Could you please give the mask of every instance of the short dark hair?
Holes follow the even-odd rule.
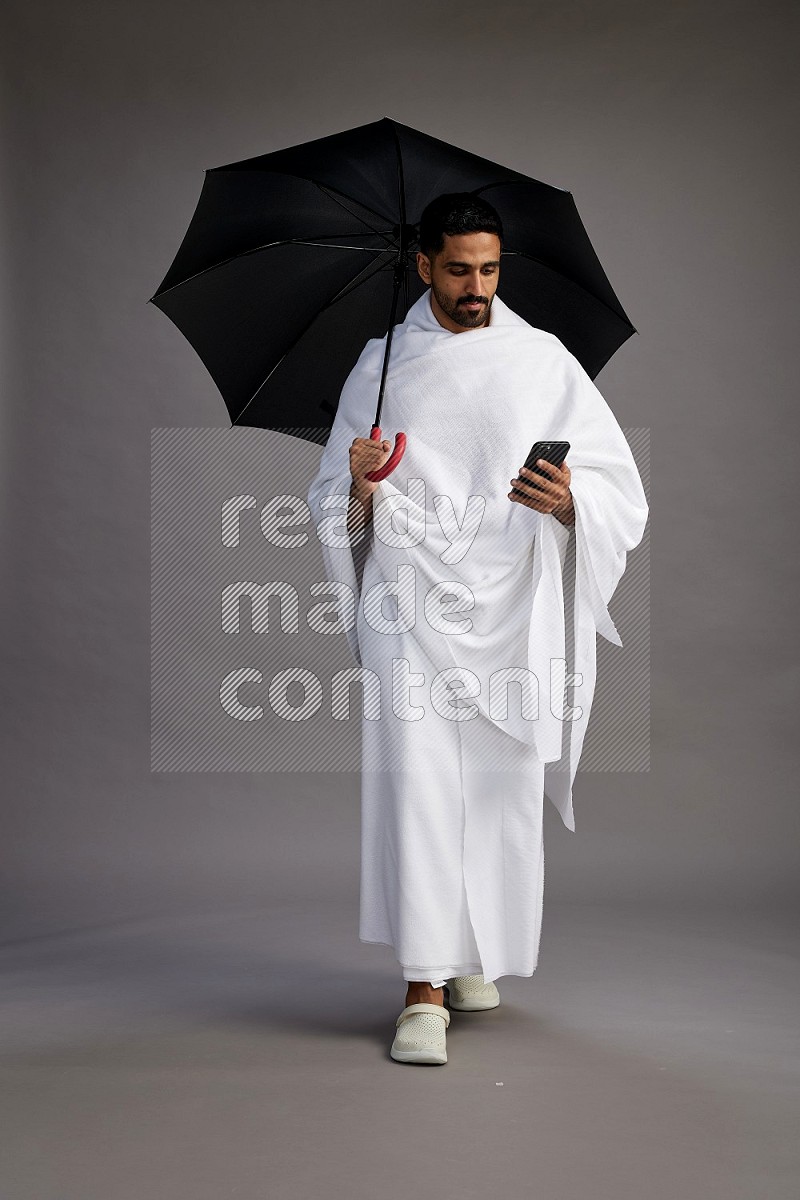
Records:
[[[430,259],[444,248],[444,234],[449,236],[477,232],[487,232],[498,235],[502,249],[503,233],[501,218],[492,205],[472,192],[442,194],[430,202],[423,211],[419,223],[419,249]]]

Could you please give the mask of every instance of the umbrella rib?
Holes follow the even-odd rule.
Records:
[[[382,264],[371,274],[365,274],[373,264],[369,263],[333,297],[315,313],[261,382],[251,397],[237,415],[236,421],[233,421],[231,427],[234,427],[248,407],[252,404],[258,394],[288,355],[298,344],[321,314],[340,300],[344,298],[370,279],[384,268]],[[359,275],[365,276],[359,280]]]
[[[359,279],[358,275],[335,296],[320,309],[320,313],[331,307],[336,303],[350,294],[363,284],[381,273],[388,273],[394,269],[394,263],[381,263],[370,275],[363,275],[373,264],[368,264],[361,273],[364,277]],[[405,299],[407,305],[408,283],[407,273],[404,277]],[[413,264],[407,264],[406,273],[414,269]]]
[[[384,236],[386,232],[390,233],[393,231],[380,231],[375,228],[359,214],[355,212],[345,204],[341,194],[337,193],[327,185],[322,184],[317,180],[313,180],[316,186],[344,209],[350,215],[355,217],[364,224],[369,226],[373,233],[379,236]],[[376,210],[368,209],[373,214]],[[375,213],[376,216],[381,214]]]
[[[395,247],[389,246],[383,248],[349,245],[337,244],[325,242],[319,242],[296,238],[294,239],[287,239],[284,244],[295,244],[340,249],[366,251],[376,254],[384,254],[395,251]]]
[[[503,249],[501,257],[507,255],[523,257],[544,267],[560,277],[566,280],[593,300],[602,305],[617,318],[624,321],[630,328],[637,332],[626,315],[620,313],[600,297],[566,273],[551,266],[537,257],[522,251],[508,250]]]
[[[558,187],[557,185],[549,184],[531,177],[526,177],[519,179],[510,179],[495,181],[474,190],[474,195],[479,195],[489,189],[508,186],[526,186],[532,183],[571,195],[568,189]]]
[[[359,287],[377,275],[389,269],[388,265],[379,263],[371,273],[367,274],[374,263],[370,263],[365,267],[329,301],[319,310],[318,315],[349,295]]]
[[[377,255],[385,254],[390,248],[365,247],[338,245],[327,243],[319,243],[290,238],[282,239],[246,250],[213,264],[181,280],[162,291],[157,292],[149,301],[152,302],[211,271],[215,270],[239,259],[264,250],[278,246],[295,244],[319,245],[324,248],[349,249],[368,251]],[[346,236],[357,236],[356,234],[348,235],[338,234],[336,235],[317,235],[323,237]]]
[[[292,178],[304,180],[313,184],[326,193],[343,208],[365,224],[368,224],[360,214],[355,213],[344,204],[342,198],[353,199],[329,184],[323,183],[311,176],[304,174],[297,174],[292,171],[278,171],[276,173]],[[367,211],[382,221],[391,220],[391,216],[374,209],[370,206],[356,200],[360,209]],[[224,166],[216,168],[210,168],[207,173],[221,173],[229,169]],[[275,168],[265,168],[272,173]]]
[[[627,316],[620,318],[620,314],[609,304],[562,271],[555,272],[568,280],[605,307],[617,317],[625,320],[630,328],[634,328]],[[532,181],[527,179],[497,181],[486,185],[474,191],[476,195],[491,189],[511,185],[524,186]],[[521,251],[503,251],[503,254],[509,253],[526,258],[551,270],[556,270],[534,256]],[[532,180],[541,186],[557,190],[571,197],[572,193],[567,189],[544,183],[538,180]]]

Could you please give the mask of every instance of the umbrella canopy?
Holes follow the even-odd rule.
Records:
[[[383,337],[426,288],[416,271],[417,223],[427,203],[443,192],[474,192],[497,208],[505,228],[499,291],[504,301],[530,324],[557,335],[593,378],[635,329],[622,308],[592,246],[570,192],[526,176],[385,117],[358,128],[206,171],[196,210],[173,263],[151,301],[173,321],[201,358],[225,401],[232,424],[286,432],[326,444],[344,381],[368,338]]]

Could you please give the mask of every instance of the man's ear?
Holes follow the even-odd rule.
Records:
[[[431,281],[431,271],[430,260],[422,252],[418,251],[416,256],[418,273],[422,279],[426,284],[430,285]]]

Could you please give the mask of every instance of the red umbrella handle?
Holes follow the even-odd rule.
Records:
[[[395,444],[389,458],[381,467],[366,473],[364,477],[372,482],[377,482],[383,479],[393,471],[400,461],[404,453],[406,445],[406,435],[402,432],[397,432],[395,440]],[[373,425],[370,435],[371,440],[381,440],[381,428]]]

